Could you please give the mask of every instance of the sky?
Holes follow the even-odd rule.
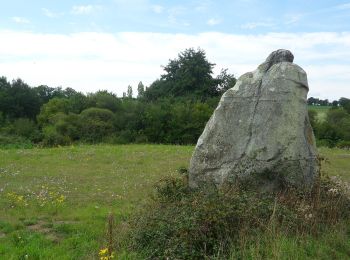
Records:
[[[51,87],[69,87],[85,93],[101,90],[108,90],[120,96],[126,91],[128,85],[132,85],[135,93],[139,80],[148,86],[163,74],[162,67],[187,48],[201,48],[206,52],[209,62],[216,64],[214,71],[215,76],[224,68],[237,77],[248,71],[253,71],[273,51],[281,48],[291,50],[295,57],[294,62],[303,68],[308,75],[309,85],[309,96],[325,99],[334,100],[344,97],[350,98],[350,1],[322,0],[259,0],[197,0],[179,1],[131,0],[41,0],[0,0],[2,12],[0,18],[0,76],[5,76],[9,80],[20,78],[32,86],[47,85]]]

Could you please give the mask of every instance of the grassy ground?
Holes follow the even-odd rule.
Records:
[[[193,146],[141,145],[128,145],[112,146],[102,145],[100,146],[83,146],[46,149],[20,149],[0,150],[0,259],[97,259],[99,249],[105,246],[106,219],[109,212],[114,212],[117,223],[128,217],[145,199],[151,192],[154,183],[163,177],[175,174],[178,168],[188,166],[189,159],[193,150]],[[332,175],[339,175],[350,182],[350,151],[321,148],[320,152],[329,159],[324,168]],[[309,247],[315,247],[312,241]],[[289,246],[284,244],[280,246]]]
[[[332,176],[338,176],[342,178],[344,180],[350,183],[350,151],[342,149],[321,147],[319,150],[320,154],[325,158],[322,169],[324,173],[329,175]]]
[[[309,110],[313,110],[317,112],[317,117],[316,119],[320,122],[324,121],[326,119],[326,115],[327,111],[332,107],[330,106],[313,106],[309,105],[308,108]]]
[[[163,176],[174,174],[179,167],[187,166],[193,147],[181,146],[147,145],[127,145],[123,146],[85,146],[44,149],[17,150],[0,150],[0,259],[21,259],[28,255],[30,259],[90,259],[97,258],[98,249],[103,246],[107,215],[110,211],[116,214],[117,221],[128,216],[131,211],[145,199],[145,195],[151,191],[153,184]]]

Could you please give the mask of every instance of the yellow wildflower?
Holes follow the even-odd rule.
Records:
[[[103,248],[105,249],[101,249],[99,253],[100,256],[102,256],[108,253],[108,248]]]
[[[65,199],[65,196],[63,195],[61,195],[56,199],[58,203],[63,203]]]

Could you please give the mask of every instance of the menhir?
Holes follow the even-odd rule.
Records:
[[[251,184],[265,190],[273,190],[287,186],[302,188],[311,188],[318,177],[318,161],[314,135],[308,118],[307,101],[308,84],[306,72],[293,62],[294,56],[290,51],[281,49],[271,53],[266,60],[253,72],[249,72],[241,76],[234,87],[225,92],[199,139],[190,162],[189,175],[189,186],[194,187],[202,187],[206,185],[213,185],[219,187],[226,183],[234,183],[239,182]]]

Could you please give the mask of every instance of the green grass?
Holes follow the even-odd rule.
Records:
[[[317,116],[316,118],[319,122],[323,122],[326,118],[327,111],[333,106],[315,106],[309,105],[308,108],[309,110],[313,110],[317,112]]]
[[[31,259],[97,259],[99,249],[106,245],[105,237],[107,215],[111,212],[115,214],[117,223],[123,221],[141,205],[152,192],[154,183],[163,177],[177,174],[176,171],[181,167],[187,167],[193,150],[193,146],[149,145],[121,145],[117,146],[103,145],[95,146],[80,146],[45,149],[16,149],[0,150],[0,259],[25,259],[26,254]],[[330,159],[325,165],[325,170],[332,175],[339,175],[346,180],[350,181],[350,151],[321,148],[320,153]],[[319,241],[308,241],[307,246],[302,250],[311,250],[310,256],[319,256],[313,248],[321,245],[325,245],[332,240],[321,237]],[[278,250],[286,250],[289,246],[296,250],[301,243],[293,240],[287,241],[282,239],[274,242]],[[337,233],[329,236],[341,236],[336,242],[342,246],[350,244],[348,240],[341,244],[340,240],[345,238]],[[323,259],[331,252],[325,247],[321,247],[326,251],[319,253]],[[134,259],[129,253],[125,253],[123,259]],[[247,255],[255,253],[247,247]],[[64,200],[59,202],[62,195]]]
[[[336,148],[330,148],[322,147],[320,148],[319,149],[319,153],[325,158],[325,162],[322,165],[322,169],[324,173],[330,176],[338,176],[342,178],[344,180],[350,183],[350,151],[348,150]]]
[[[142,203],[151,191],[155,182],[166,175],[176,174],[176,170],[180,167],[187,166],[193,147],[187,146],[143,145],[130,145],[110,146],[84,146],[43,149],[20,149],[0,150],[0,259],[17,259],[26,255],[33,256],[29,259],[92,259],[97,256],[98,250],[103,246],[106,227],[106,218],[109,212],[113,212],[116,216],[117,221],[124,219],[138,206]],[[61,203],[57,203],[57,198],[62,195],[66,199]],[[23,201],[17,199],[23,195]]]

